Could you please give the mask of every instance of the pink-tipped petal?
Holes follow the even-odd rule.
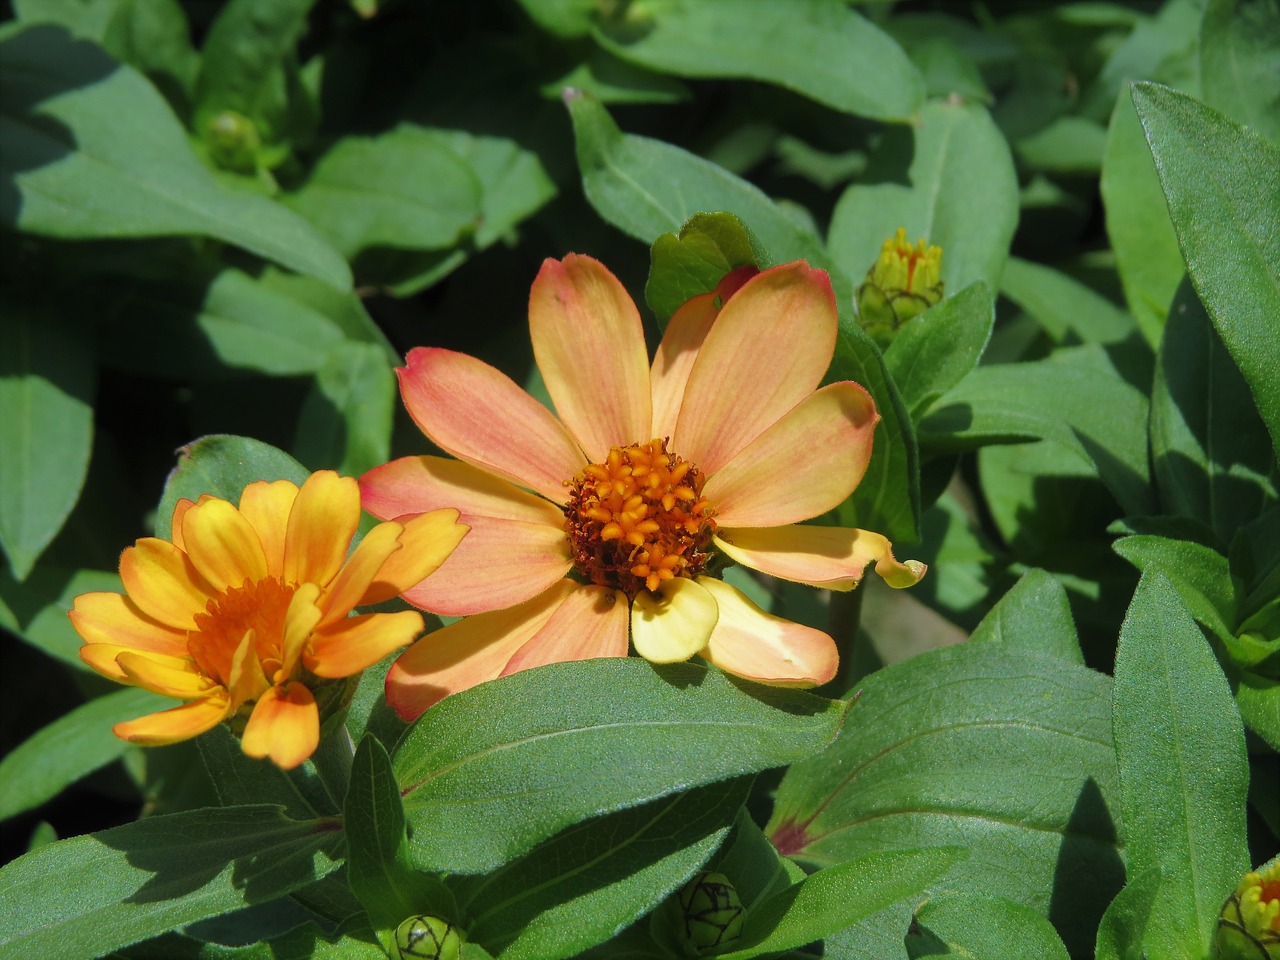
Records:
[[[340,476],[333,471],[323,470],[312,474],[303,485],[290,511],[283,560],[283,578],[288,583],[313,583],[322,587],[328,584],[341,567],[360,521],[360,494],[358,484],[353,478]]]
[[[487,471],[534,490],[556,502],[564,503],[568,491],[563,482],[577,473],[587,462],[576,442],[555,416],[496,368],[467,355],[437,348],[414,348],[407,357],[407,366],[397,370],[402,397],[410,416],[433,442],[449,453]]]
[[[675,578],[663,582],[656,594],[643,589],[632,602],[631,627],[632,641],[638,654],[653,663],[671,663],[685,661],[705,647],[717,622],[718,612],[714,596],[697,582],[687,578]]]
[[[286,479],[272,482],[257,481],[248,485],[241,494],[239,506],[240,512],[256,530],[267,560],[269,575],[278,578],[283,575],[285,546],[290,514],[299,492],[298,486]]]
[[[318,708],[312,692],[301,682],[290,682],[282,686],[273,687],[265,692],[254,707],[241,739],[242,750],[246,755],[256,758],[270,758],[280,769],[293,769],[309,758],[318,746],[320,729]]]
[[[421,614],[415,611],[400,611],[392,613],[365,614],[345,619],[336,625],[313,635],[310,645],[303,655],[303,662],[308,669],[319,677],[338,678],[351,676],[378,662],[392,652],[409,644],[422,632],[424,626]]]
[[[76,596],[69,616],[73,627],[87,644],[114,644],[124,648],[180,656],[186,655],[186,633],[169,627],[145,615],[129,598],[117,593],[96,592]]]
[[[402,519],[398,524],[402,529],[399,539],[402,549],[393,552],[381,566],[356,605],[360,606],[382,602],[403,593],[436,571],[452,553],[470,529],[468,525],[458,522],[458,510],[446,508]]]
[[[810,395],[752,442],[706,481],[702,494],[715,505],[717,522],[726,527],[777,527],[815,517],[837,506],[852,493],[864,474],[870,457],[877,415],[870,395],[859,385],[848,381],[831,384]]]
[[[518,650],[502,671],[503,676],[546,664],[606,657],[626,657],[628,650],[629,611],[626,596],[623,592],[596,585],[580,587],[569,595],[542,629]]]
[[[230,703],[224,692],[220,690],[215,694],[203,699],[189,702],[174,708],[117,724],[112,728],[115,735],[129,742],[145,746],[157,746],[170,744],[190,739],[210,730],[230,714]]]
[[[558,415],[593,462],[602,462],[611,447],[651,438],[651,409],[648,360],[640,316],[627,291],[612,273],[592,257],[570,254],[561,261],[546,259],[532,286],[529,307],[529,325],[534,356]]]
[[[717,546],[727,555],[743,565],[778,578],[831,590],[848,591],[859,584],[867,565],[892,556],[889,541],[880,534],[860,529],[806,525],[790,525],[770,528],[722,528],[714,538]]]
[[[839,659],[834,639],[821,631],[776,617],[762,610],[737,589],[718,580],[703,577],[698,580],[715,598],[719,611],[719,618],[707,646],[699,653],[707,661],[736,676],[773,685],[808,687],[826,683],[834,677]]]
[[[217,594],[199,573],[185,554],[169,542],[155,538],[144,538],[136,542],[134,546],[123,551],[120,562],[120,576],[129,598],[148,616],[166,626],[180,630],[195,630],[194,614],[205,612],[208,601]]]
[[[720,310],[721,302],[714,292],[692,297],[684,303],[671,318],[656,352],[651,372],[653,415],[653,434],[657,437],[672,437],[675,433],[681,403],[690,372],[698,353]]]
[[[391,666],[386,681],[386,701],[403,720],[412,721],[444,697],[497,677],[519,648],[539,632],[560,605],[579,585],[563,579],[550,589],[529,601],[511,608],[466,618],[427,635],[416,642]]]
[[[205,579],[218,591],[241,586],[245,581],[256,582],[268,576],[268,566],[262,543],[250,522],[229,502],[215,498],[202,499],[185,512],[182,519],[182,537],[185,551],[193,564]]]
[[[707,336],[690,373],[680,411],[673,447],[683,458],[693,461],[706,475],[712,474],[817,387],[828,369],[834,350],[837,330],[836,301],[827,275],[800,262],[774,267],[752,278],[726,303]]]

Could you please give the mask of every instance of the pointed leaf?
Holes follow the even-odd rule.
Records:
[[[1066,592],[1061,583],[1052,575],[1043,570],[1032,568],[1001,599],[974,630],[970,638],[971,643],[994,642],[1042,656],[1052,656],[1084,666],[1084,660]]]

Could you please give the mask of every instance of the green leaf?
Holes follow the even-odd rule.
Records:
[[[661,3],[624,7],[621,17],[599,19],[592,34],[600,44],[619,57],[655,71],[693,78],[722,77],[749,79],[781,85],[840,111],[880,120],[907,120],[920,108],[924,92],[923,79],[896,42],[867,20],[837,0],[722,0],[711,4],[692,0],[665,0]]]
[[[1056,342],[1061,343],[1072,333],[1077,341],[1110,344],[1125,340],[1135,329],[1133,317],[1087,286],[1047,266],[1012,257],[1007,261],[1001,281],[1001,293],[1033,316]]]
[[[130,238],[187,235],[214,237],[341,288],[351,287],[347,263],[303,220],[271,200],[222,187],[189,148],[185,131],[155,88],[132,68],[118,64],[91,43],[71,40],[63,29],[41,25],[0,31],[0,125],[8,145],[0,160],[0,175],[12,185],[0,195],[0,221],[25,232],[65,239]]]
[[[120,757],[131,745],[112,734],[112,724],[172,706],[172,700],[140,689],[127,689],[113,692],[80,705],[35,733],[8,752],[0,762],[0,820],[39,806],[79,779]]]
[[[170,540],[173,511],[179,499],[198,500],[199,496],[207,493],[237,505],[245,486],[258,480],[289,480],[300,486],[307,478],[309,472],[291,457],[271,445],[249,438],[226,435],[211,435],[199,439],[180,449],[177,464],[168,477],[156,514],[156,536]]]
[[[1097,938],[1096,960],[1147,960],[1142,945],[1145,937],[1153,906],[1159,893],[1163,875],[1158,867],[1151,867],[1140,873],[1130,872],[1126,885],[1117,895],[1106,911],[1099,926]]]
[[[1162,341],[1152,394],[1151,423],[1151,447],[1156,481],[1164,513],[1192,517],[1209,525],[1224,546],[1229,545],[1238,530],[1276,502],[1275,459],[1270,450],[1267,432],[1250,397],[1244,378],[1224,346],[1188,281],[1184,281],[1172,306]]]
[[[38,566],[27,580],[21,583],[13,580],[6,570],[0,569],[0,625],[5,627],[50,657],[76,670],[89,671],[88,667],[78,656],[83,642],[72,626],[67,614],[78,594],[96,591],[123,592],[118,573],[89,570],[72,571],[46,563]]]
[[[552,665],[506,677],[448,697],[421,717],[396,747],[394,765],[412,832],[409,852],[419,868],[464,873],[483,872],[519,856],[554,833],[585,818],[641,803],[690,787],[790,763],[823,749],[840,727],[848,705],[801,692],[737,682],[715,670],[690,664],[655,667],[642,660],[610,658]],[[587,691],[609,690],[610,696],[582,696]],[[540,799],[535,807],[526,800],[531,793]]]
[[[1199,46],[1202,93],[1207,104],[1244,123],[1274,143],[1280,143],[1280,77],[1275,69],[1275,55],[1280,46],[1280,7],[1272,0],[1211,0],[1204,9]]]
[[[1114,781],[1109,678],[1082,667],[991,642],[928,651],[863,678],[860,698],[844,732],[827,752],[791,766],[778,788],[774,811],[766,832],[780,852],[813,866],[837,864],[872,852],[901,849],[927,836],[932,844],[967,846],[971,856],[948,876],[949,889],[978,889],[1028,906],[1054,921],[1074,951],[1086,950],[1093,925],[1118,888],[1123,876],[1110,797]]]
[[[913,959],[954,954],[977,957],[987,960],[1021,960],[1032,957],[1042,960],[1069,960],[1068,952],[1052,925],[1037,913],[1022,905],[1006,899],[976,894],[952,893],[931,899],[916,911],[911,931],[906,938],[908,954]]]
[[[197,810],[149,818],[117,828],[55,842],[0,868],[0,897],[8,908],[0,916],[0,957],[58,957],[62,960],[88,960],[191,922],[285,895],[329,873],[339,865],[336,857],[343,834],[335,820],[291,821],[269,805]],[[93,878],[91,883],[68,882],[68,878]]]
[[[746,797],[750,777],[698,788],[572,826],[519,859],[482,878],[463,878],[458,886],[460,903],[468,915],[468,935],[502,960],[526,960],[577,956],[582,950],[605,941],[629,923],[652,910],[702,866],[726,837]]]
[[[1192,282],[1227,350],[1243,374],[1272,439],[1272,446],[1280,450],[1280,379],[1274,375],[1280,367],[1280,339],[1274,335],[1274,319],[1280,315],[1280,232],[1274,228],[1280,217],[1280,147],[1190,97],[1154,84],[1137,84],[1133,90],[1134,103],[1144,127]]]
[[[770,266],[755,246],[749,230],[736,216],[726,213],[701,213],[693,216],[675,233],[664,233],[652,243],[650,258],[650,270],[645,289],[645,299],[663,329],[671,316],[682,304],[693,297],[712,291],[723,278],[734,269],[745,265]]]
[[[196,738],[195,743],[221,805],[225,807],[266,803],[279,806],[285,815],[297,821],[340,812],[340,799],[332,797],[316,774],[313,759],[290,771],[283,771],[273,763],[247,756],[242,749],[240,737],[232,733],[229,725],[221,724]]]
[[[539,91],[546,98],[558,98],[566,88],[578,89],[605,104],[633,104],[680,103],[692,98],[687,85],[674,78],[639,67],[618,58],[602,49],[594,49],[586,58],[567,73],[550,82],[543,84]]]
[[[294,450],[298,460],[316,469],[327,468],[348,476],[357,476],[389,460],[392,423],[397,391],[395,378],[384,351],[379,345],[348,342],[340,343],[317,373],[314,384],[305,401],[299,418]]]
[[[980,279],[992,290],[997,289],[1018,217],[1018,184],[1006,140],[982,105],[932,101],[923,108],[914,136],[914,151],[903,134],[890,140],[885,151],[899,181],[909,158],[909,187],[898,182],[860,183],[848,188],[834,207],[828,239],[832,257],[849,277],[862,278],[875,262],[885,240],[904,227],[911,242],[921,236],[943,249],[942,276],[947,290],[958,291]]]
[[[1225,642],[1233,639],[1233,626],[1236,618],[1231,576],[1227,558],[1210,547],[1187,540],[1149,534],[1122,537],[1113,544],[1114,551],[1142,572],[1159,571],[1173,583],[1183,603],[1196,620]]]
[[[1116,753],[1120,776],[1127,865],[1131,874],[1163,869],[1163,880],[1153,905],[1144,945],[1151,956],[1199,959],[1207,956],[1221,906],[1250,864],[1245,832],[1245,805],[1249,778],[1243,726],[1222,671],[1177,591],[1162,573],[1144,573],[1122,626],[1116,658],[1113,714]]]
[[[885,363],[909,410],[913,421],[917,421],[937,398],[956,385],[976,367],[989,339],[994,321],[994,301],[985,283],[977,282],[940,302],[903,326],[885,353]]]
[[[1001,599],[974,630],[970,638],[971,643],[993,642],[1034,655],[1055,657],[1084,666],[1084,660],[1066,592],[1059,580],[1044,570],[1032,569],[1027,572]]]
[[[5,317],[0,325],[0,440],[0,541],[16,579],[25,581],[37,559],[59,531],[79,498],[88,470],[93,437],[93,405],[96,388],[95,351],[92,333],[75,315],[37,307],[5,296],[0,303]]]

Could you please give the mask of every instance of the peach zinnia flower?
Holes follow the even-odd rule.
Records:
[[[403,717],[412,718],[443,697],[479,682],[549,662],[628,654],[628,638],[642,657],[663,664],[698,655],[740,677],[776,684],[817,685],[832,678],[837,664],[836,646],[828,634],[769,615],[713,574],[725,557],[767,574],[832,589],[851,590],[870,561],[894,586],[910,586],[923,574],[923,564],[895,562],[885,537],[861,530],[794,525],[832,509],[850,495],[866,469],[878,416],[868,392],[850,381],[818,388],[832,357],[838,329],[835,300],[827,275],[800,262],[763,271],[735,271],[714,292],[691,299],[676,312],[650,366],[638,311],[618,280],[596,260],[574,254],[545,262],[531,289],[529,319],[534,354],[559,419],[498,370],[472,357],[444,349],[416,348],[398,374],[406,409],[430,440],[457,459],[411,456],[372,470],[360,480],[365,509],[386,520],[455,505],[472,531],[434,576],[405,593],[405,599],[429,611],[466,618],[425,637],[398,658],[387,679],[387,699]]]
[[[211,496],[179,501],[173,514],[172,541],[144,537],[122,553],[119,572],[127,595],[101,591],[78,596],[69,617],[84,642],[81,658],[105,677],[186,701],[183,705],[114,726],[117,736],[140,745],[168,744],[194,737],[235,716],[247,714],[241,744],[246,755],[269,758],[285,770],[310,757],[319,742],[319,712],[313,691],[330,680],[352,676],[410,641],[424,629],[421,613],[410,611],[349,616],[354,607],[390,599],[436,570],[466,532],[455,509],[434,510],[402,523],[380,523],[368,533],[348,559],[347,552],[362,515],[356,480],[325,470],[311,475],[301,488],[289,481],[257,482],[245,487],[238,506]]]

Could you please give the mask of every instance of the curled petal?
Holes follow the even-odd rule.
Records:
[[[775,685],[807,687],[826,683],[834,677],[839,659],[835,641],[824,632],[776,617],[762,610],[737,589],[721,581],[705,577],[698,580],[713,596],[719,608],[719,619],[707,645],[700,653],[703,658],[729,673],[748,679]]]
[[[859,529],[808,525],[794,525],[772,528],[745,528],[721,529],[715,539],[716,545],[732,559],[748,567],[779,578],[832,590],[848,591],[859,583],[869,563],[885,564],[882,576],[898,581],[892,585],[909,586],[918,581],[914,569],[893,559],[890,543],[883,535]],[[923,576],[923,565],[914,560],[907,563],[918,566]],[[910,583],[903,582],[903,571],[912,578]]]
[[[303,655],[303,664],[318,677],[337,678],[351,676],[378,662],[393,651],[405,646],[421,633],[424,627],[422,615],[415,611],[400,611],[393,613],[365,614],[343,620],[336,625],[313,635],[311,642]]]
[[[592,257],[570,254],[561,261],[546,259],[532,287],[529,306],[529,322],[533,353],[557,412],[593,462],[602,462],[611,447],[651,437],[651,407],[648,361],[640,315],[624,287],[608,269]]]
[[[281,646],[281,671],[284,676],[291,674],[296,663],[313,631],[321,620],[322,613],[317,604],[320,588],[313,583],[303,583],[291,598],[286,614],[284,634]]]
[[[407,357],[407,366],[397,370],[402,397],[410,416],[433,442],[449,453],[480,468],[534,490],[556,502],[564,503],[567,491],[564,482],[587,464],[582,452],[563,425],[546,409],[504,374],[486,363],[464,354],[436,348],[414,348]]]
[[[628,650],[629,611],[626,596],[623,592],[596,585],[580,587],[569,594],[543,628],[517,651],[502,671],[503,676],[545,664],[608,657],[626,657]]]
[[[133,648],[111,643],[90,643],[81,647],[78,652],[81,660],[100,674],[116,682],[132,686],[134,682],[120,666],[116,659],[120,654],[137,652]]]
[[[272,684],[265,673],[257,652],[254,631],[248,629],[232,654],[227,669],[227,688],[231,696],[232,708],[238,710],[242,704],[258,699]]]
[[[230,714],[230,703],[224,691],[220,690],[214,695],[173,708],[136,719],[116,724],[113,728],[115,735],[129,742],[145,746],[156,746],[170,744],[186,740],[206,732],[224,720]]]
[[[188,498],[180,498],[175,504],[173,515],[171,520],[170,541],[181,550],[186,551],[182,527],[186,513],[196,504]],[[200,499],[209,499],[207,494]]]
[[[877,416],[871,396],[858,384],[846,381],[831,384],[813,393],[766,430],[706,481],[703,493],[716,507],[717,522],[728,527],[774,527],[815,517],[837,506],[852,493],[864,474],[870,458]]]
[[[325,587],[341,567],[360,520],[360,494],[356,480],[326,470],[313,473],[302,486],[290,512],[286,536],[283,566],[283,579],[288,583],[313,583]]]
[[[402,549],[392,553],[379,569],[357,605],[378,603],[403,593],[435,572],[457,547],[471,528],[466,524],[459,523],[457,509],[440,509],[416,516],[401,519],[402,532],[399,538]]]
[[[180,630],[195,629],[194,615],[205,611],[208,602],[216,593],[199,573],[184,553],[170,543],[156,538],[144,538],[123,552],[120,561],[120,576],[130,599],[148,616],[166,626]]]
[[[514,607],[468,617],[420,638],[392,665],[386,680],[386,700],[402,719],[411,721],[444,697],[497,677],[519,648],[538,633],[569,594],[580,587],[571,581],[562,580],[538,596]]]
[[[173,629],[147,616],[127,597],[117,593],[97,592],[76,596],[69,617],[73,626],[87,645],[117,645],[122,648],[182,657],[187,653],[185,632]],[[112,663],[112,672],[105,674],[119,681],[118,668]],[[82,658],[99,669],[95,662],[86,658],[82,651]]]
[[[241,586],[245,581],[256,582],[267,576],[268,568],[263,546],[253,526],[234,506],[225,500],[202,497],[200,501],[185,512],[182,519],[182,535],[186,553],[201,575],[218,591]]]
[[[318,604],[324,613],[318,627],[323,627],[345,618],[359,602],[389,558],[402,550],[401,538],[404,528],[400,523],[385,522],[377,525],[365,535],[329,585],[322,593]],[[395,596],[398,591],[387,594],[382,600]]]
[[[207,695],[219,685],[203,674],[190,659],[154,654],[146,654],[126,650],[118,655],[117,662],[132,683],[156,693],[185,700],[201,699]]]
[[[295,768],[312,755],[319,743],[319,712],[311,691],[301,682],[290,682],[281,686],[272,687],[265,692],[254,707],[242,736],[242,750],[248,757],[269,758],[279,767],[286,770]]]
[[[718,612],[714,596],[700,584],[688,578],[675,578],[663,582],[656,594],[643,589],[632,602],[631,617],[632,642],[641,656],[653,663],[672,663],[686,660],[705,647],[717,622]]]
[[[280,480],[272,482],[257,481],[248,485],[241,494],[239,510],[255,529],[262,545],[267,562],[269,576],[278,578],[283,575],[285,546],[290,515],[299,491],[298,485],[286,480]]]

